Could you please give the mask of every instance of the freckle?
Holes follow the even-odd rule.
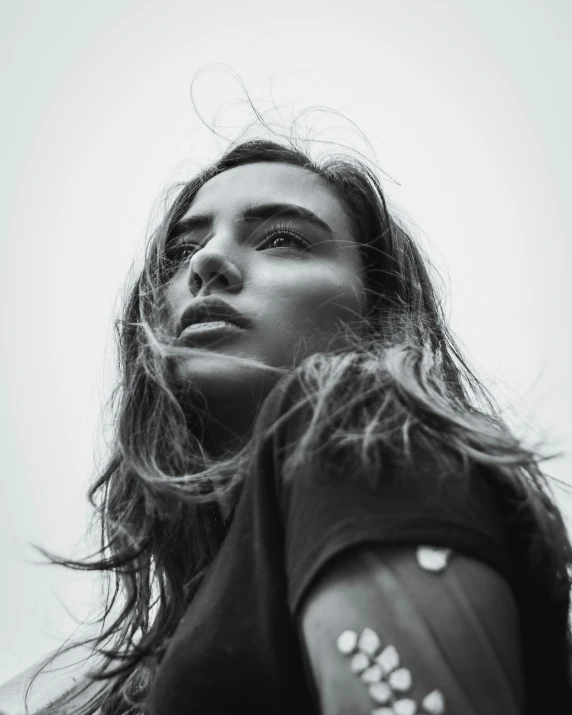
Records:
[[[401,668],[392,672],[389,676],[388,681],[390,686],[395,690],[401,692],[407,691],[411,687],[412,679],[410,671],[405,668]]]
[[[359,649],[372,656],[379,650],[381,643],[379,638],[375,631],[366,627],[360,636],[358,643]]]
[[[375,664],[366,669],[361,675],[362,681],[366,683],[376,683],[382,679],[382,671],[380,665]]]
[[[434,690],[425,697],[422,702],[422,707],[431,715],[442,715],[445,711],[445,703],[443,694],[438,690]]]
[[[419,546],[416,551],[417,562],[425,570],[438,573],[439,572],[444,571],[448,564],[451,553],[451,549],[443,548],[437,548],[429,546]]]
[[[345,655],[349,655],[355,649],[357,642],[358,638],[356,633],[350,630],[346,630],[340,635],[337,640],[337,645],[338,649],[341,653]]]
[[[351,670],[355,673],[359,674],[368,668],[370,664],[370,660],[366,654],[361,652],[357,652],[353,657],[351,661]]]
[[[392,695],[390,687],[384,682],[373,683],[369,688],[369,693],[373,700],[377,703],[382,705],[387,703],[390,699]]]
[[[376,662],[381,666],[382,670],[386,675],[398,667],[400,662],[398,653],[393,645],[389,645],[375,658]]]
[[[408,699],[403,699],[394,702],[393,707],[395,715],[415,715],[417,708],[415,701]]]

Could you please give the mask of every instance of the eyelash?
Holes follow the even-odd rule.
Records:
[[[262,246],[276,238],[285,235],[297,241],[300,247],[298,250],[305,250],[311,246],[310,242],[286,225],[277,225],[267,232],[262,241],[255,250],[261,250]],[[187,261],[202,246],[192,243],[181,243],[170,246],[166,251],[166,257],[170,263]],[[283,250],[293,250],[292,248],[284,247]],[[190,253],[186,254],[187,249]]]
[[[286,225],[278,225],[269,231],[265,236],[262,242],[258,247],[257,250],[268,242],[277,237],[285,235],[297,241],[304,251],[311,246],[310,242]],[[287,248],[286,250],[292,250]]]

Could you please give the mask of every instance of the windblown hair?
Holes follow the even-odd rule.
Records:
[[[175,352],[168,347],[175,334],[165,306],[165,289],[174,268],[168,256],[173,226],[187,211],[200,187],[221,172],[253,162],[284,162],[319,174],[336,191],[350,221],[363,258],[367,303],[365,332],[358,334],[346,328],[346,347],[307,357],[293,368],[304,386],[313,417],[288,466],[291,473],[299,461],[327,460],[337,453],[376,471],[381,446],[387,445],[405,461],[413,443],[429,446],[445,461],[485,465],[514,504],[532,536],[523,557],[526,571],[541,577],[525,585],[536,593],[536,602],[560,609],[562,630],[554,642],[560,642],[561,671],[550,676],[562,692],[569,692],[570,638],[567,622],[572,552],[561,517],[539,466],[543,457],[520,442],[502,420],[492,398],[468,366],[449,330],[423,255],[408,233],[390,216],[379,178],[365,162],[344,155],[313,161],[291,141],[250,140],[233,145],[217,162],[180,188],[149,241],[143,271],[135,278],[118,324],[120,384],[115,394],[115,439],[108,463],[90,491],[101,532],[101,547],[94,556],[83,561],[55,560],[73,568],[100,571],[108,576],[107,603],[101,619],[101,634],[87,643],[102,655],[104,666],[92,675],[102,685],[98,693],[75,713],[143,713],[147,686],[168,642],[220,546],[220,518],[216,500],[238,493],[255,444],[252,439],[235,454],[210,452],[202,436],[207,412],[204,401],[191,384],[184,394],[172,376]]]

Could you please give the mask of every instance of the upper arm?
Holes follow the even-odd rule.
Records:
[[[378,634],[381,650],[392,644],[399,655],[400,666],[410,671],[412,683],[406,693],[394,697],[415,700],[417,715],[424,712],[420,704],[427,694],[437,689],[445,696],[445,713],[457,715],[520,715],[524,710],[524,689],[521,656],[519,620],[511,588],[499,573],[474,559],[455,554],[446,569],[439,573],[425,571],[417,564],[414,547],[400,546],[363,545],[345,552],[326,567],[306,596],[298,615],[300,629],[324,715],[368,714],[378,707],[360,676],[351,670],[352,655],[343,655],[337,648],[337,638],[346,629],[361,634],[366,627]]]

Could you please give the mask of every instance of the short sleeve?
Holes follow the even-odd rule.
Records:
[[[288,585],[288,601],[291,612],[296,614],[311,583],[328,563],[346,550],[366,543],[385,544],[389,546],[426,544],[450,548],[496,568],[512,585],[514,577],[503,512],[491,482],[495,479],[489,470],[478,465],[462,470],[461,459],[444,459],[429,448],[412,445],[412,458],[407,461],[396,459],[394,454],[383,455],[378,475],[367,474],[356,461],[340,459],[311,461],[285,478],[284,465],[290,452],[310,425],[313,408],[300,404],[303,389],[295,374],[282,380],[265,401],[255,425],[255,433],[260,439],[256,467],[268,479],[270,471],[275,482],[276,500],[284,530],[284,559]]]

